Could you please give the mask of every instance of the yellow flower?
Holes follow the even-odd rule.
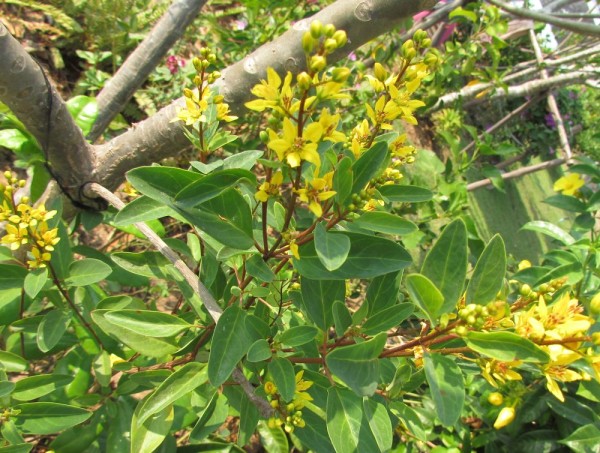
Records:
[[[508,425],[513,422],[515,418],[516,412],[514,407],[505,407],[501,409],[501,410],[493,426],[497,430],[502,428]]]
[[[407,138],[406,134],[400,134],[390,145],[390,150],[393,157],[400,160],[401,163],[403,163],[410,157],[414,155],[416,151],[414,146],[406,145],[405,144]]]
[[[293,403],[296,410],[300,410],[304,407],[305,403],[314,400],[306,391],[313,385],[313,381],[303,380],[303,376],[304,370],[297,372],[295,377],[296,385],[296,390],[294,396]]]
[[[393,84],[389,88],[390,96],[397,106],[401,111],[401,118],[407,122],[414,125],[419,124],[413,114],[416,109],[426,105],[423,101],[411,99],[410,95],[411,93],[406,90],[398,90]]]
[[[186,106],[185,108],[179,108],[176,120],[184,121],[187,126],[192,125],[197,122],[206,122],[206,117],[204,113],[208,108],[208,102],[207,100],[211,94],[210,90],[206,87],[200,96],[200,92],[197,88],[192,90],[186,89],[184,91]]]
[[[300,258],[299,253],[298,246],[295,241],[296,240],[291,240],[289,244],[289,247],[290,251],[294,257],[294,258],[299,260]]]
[[[374,126],[379,125],[380,128],[384,130],[391,130],[392,126],[389,122],[397,118],[403,111],[393,100],[386,101],[386,96],[381,96],[377,101],[374,110],[368,103],[366,106],[368,116]]]
[[[259,186],[259,190],[255,194],[256,200],[263,202],[267,201],[269,197],[277,195],[279,192],[279,188],[283,180],[283,176],[282,172],[278,171],[272,176],[270,181],[265,181]]]
[[[355,157],[358,158],[365,150],[370,138],[371,133],[368,121],[365,119],[353,129],[350,135],[351,139],[351,149]]]
[[[544,372],[547,382],[547,388],[556,398],[562,402],[566,401],[565,400],[564,396],[557,382],[555,381],[566,382],[570,382],[583,379],[583,377],[578,373],[564,366],[552,366],[545,369]]]
[[[284,118],[282,136],[277,136],[271,129],[269,132],[271,139],[266,146],[275,151],[280,161],[286,161],[293,168],[300,166],[303,160],[312,163],[319,168],[320,165],[320,158],[317,150],[318,142],[322,134],[322,126],[318,123],[312,123],[305,127],[302,132],[302,136],[299,136],[297,128],[288,118]]]
[[[229,105],[225,103],[219,103],[216,105],[217,111],[217,119],[221,121],[230,122],[235,120],[239,118],[236,116],[230,115]]]
[[[563,195],[575,195],[578,191],[585,183],[584,181],[578,173],[572,173],[567,176],[563,176],[554,183],[553,189],[558,192],[562,192]]]
[[[346,141],[346,137],[344,133],[337,130],[337,126],[340,120],[340,114],[331,115],[328,108],[324,108],[321,112],[319,119],[319,123],[323,130],[323,139],[336,143]]]
[[[277,389],[276,385],[272,382],[270,381],[266,381],[264,385],[264,389],[266,394],[269,395],[273,395],[277,393]]]
[[[327,200],[334,196],[336,192],[329,189],[333,186],[332,181],[333,175],[333,171],[326,174],[321,178],[318,177],[318,172],[315,172],[314,178],[308,182],[308,186],[297,190],[296,191],[300,200],[307,203],[310,210],[318,218],[322,216],[323,212],[320,202]]]
[[[256,97],[261,98],[246,103],[245,106],[250,109],[256,111],[263,111],[268,108],[274,109],[284,113],[287,111],[292,114],[298,107],[298,102],[292,107],[293,93],[291,88],[292,74],[288,71],[282,84],[281,78],[273,68],[269,67],[267,70],[267,80],[261,80],[260,84],[255,85],[251,91]]]
[[[512,380],[522,380],[521,375],[512,369],[519,366],[522,362],[518,361],[504,362],[493,359],[481,359],[479,362],[481,369],[482,375],[493,387],[498,388],[498,381],[503,384],[507,381]]]

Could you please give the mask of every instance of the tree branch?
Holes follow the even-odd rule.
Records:
[[[121,112],[129,100],[157,65],[160,60],[183,34],[206,2],[206,0],[178,0],[173,3],[137,48],[132,52],[119,69],[100,92],[97,98],[99,114],[88,137],[92,141],[96,140],[116,115]]]

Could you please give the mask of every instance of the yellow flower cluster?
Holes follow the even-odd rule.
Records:
[[[277,414],[268,420],[268,425],[272,428],[283,426],[284,430],[289,433],[293,432],[295,428],[302,428],[306,425],[302,415],[302,410],[306,404],[311,402],[313,399],[307,391],[313,385],[313,381],[303,380],[304,369],[296,373],[295,380],[296,385],[294,397],[290,403],[286,404],[281,404],[281,398],[277,391],[276,385],[270,381],[266,381],[264,385],[264,390],[271,405],[275,410]]]
[[[58,228],[49,229],[47,221],[55,215],[57,211],[47,211],[43,205],[36,207],[30,206],[28,197],[22,197],[18,203],[15,200],[15,190],[25,186],[25,180],[18,180],[11,172],[5,172],[8,186],[0,185],[0,195],[1,199],[0,210],[0,222],[6,222],[4,227],[6,234],[0,239],[0,243],[9,247],[12,251],[16,251],[25,249],[28,253],[27,267],[31,269],[45,267],[50,260],[54,247],[60,240],[57,236]]]

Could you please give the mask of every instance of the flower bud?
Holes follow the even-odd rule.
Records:
[[[411,59],[408,58],[409,52],[410,50],[414,50],[414,44],[413,40],[408,39],[410,40],[405,41],[402,46],[401,49],[401,56],[406,59]]]
[[[303,71],[297,75],[297,83],[299,88],[303,90],[307,90],[311,87],[312,83],[312,80],[308,73],[307,73]]]
[[[26,196],[25,196],[21,198],[20,203],[24,204],[28,204],[30,200],[30,198]]]
[[[346,44],[348,39],[347,36],[346,32],[342,30],[339,30],[334,33],[332,37],[337,43],[337,47],[342,47]]]
[[[308,54],[313,51],[316,42],[314,38],[312,36],[310,32],[305,32],[302,38],[302,47],[305,53]]]
[[[265,131],[264,130],[259,133],[259,137],[262,143],[267,143],[269,140],[269,134]]]
[[[193,96],[193,91],[188,88],[184,88],[183,91],[184,96],[188,98],[192,98]]]
[[[205,58],[210,54],[210,49],[209,49],[205,47],[201,47],[199,51],[200,55]]]
[[[195,69],[197,72],[201,72],[202,68],[202,60],[199,59],[201,58],[195,57],[192,60],[193,65]]]
[[[431,47],[432,43],[432,40],[429,38],[424,38],[421,43],[421,47],[426,48],[427,48]]]
[[[9,181],[11,181],[13,178],[12,173],[9,171],[5,171],[4,174],[5,178]]]
[[[419,43],[424,39],[428,37],[427,32],[421,29],[419,29],[414,33],[413,38],[416,43]]]
[[[326,67],[327,63],[327,61],[325,57],[320,55],[315,55],[311,57],[310,61],[310,65],[309,65],[311,70],[317,72],[321,71]]]
[[[498,392],[494,392],[489,394],[488,399],[487,399],[489,403],[495,406],[499,406],[503,403],[504,399],[502,394]]]
[[[505,407],[501,409],[501,410],[493,426],[496,429],[500,429],[507,426],[514,421],[515,416],[516,412],[514,407]]]
[[[336,30],[335,26],[332,24],[328,24],[324,26],[323,30],[323,34],[327,37],[332,37],[334,34]]]
[[[203,80],[199,75],[196,75],[193,80],[194,85],[198,86],[196,87],[201,87]]]
[[[336,82],[340,83],[344,83],[348,78],[349,77],[351,72],[349,68],[343,67],[339,67],[332,70],[332,79]]]
[[[215,95],[213,99],[213,102],[216,104],[220,104],[224,102],[224,96],[222,95]]]
[[[324,43],[324,47],[327,53],[331,53],[336,50],[338,46],[336,40],[332,38],[327,38]]]
[[[520,289],[519,291],[520,295],[524,296],[528,296],[532,291],[531,287],[527,284],[523,284]]]
[[[383,66],[378,62],[377,61],[374,65],[374,72],[375,76],[379,81],[384,82],[387,77],[387,72]]]
[[[215,63],[217,59],[215,54],[213,53],[211,53],[206,57],[209,62],[209,63],[213,64]]]
[[[221,77],[221,73],[218,71],[213,71],[211,74],[211,75],[214,79],[215,80]]]
[[[323,33],[323,25],[320,21],[316,20],[310,23],[310,32],[311,36],[315,39],[319,39]]]

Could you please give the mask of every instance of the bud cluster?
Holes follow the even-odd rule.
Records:
[[[314,74],[323,71],[327,65],[327,56],[343,46],[347,43],[347,36],[345,31],[341,30],[337,30],[333,24],[323,25],[320,21],[316,20],[310,24],[309,31],[305,32],[302,39],[302,47],[308,58],[307,63],[310,72]],[[298,83],[302,88],[302,84],[299,74]],[[337,77],[343,79],[343,75],[338,74]],[[346,81],[344,80],[335,80],[339,82]],[[306,80],[303,80],[304,84],[306,84]]]
[[[267,381],[264,385],[265,392],[267,395],[267,399],[277,414],[268,420],[268,426],[271,428],[283,427],[284,431],[291,434],[296,428],[302,428],[306,425],[302,415],[303,404],[295,400],[287,404],[281,400],[281,398],[277,391],[277,388],[273,382]]]

